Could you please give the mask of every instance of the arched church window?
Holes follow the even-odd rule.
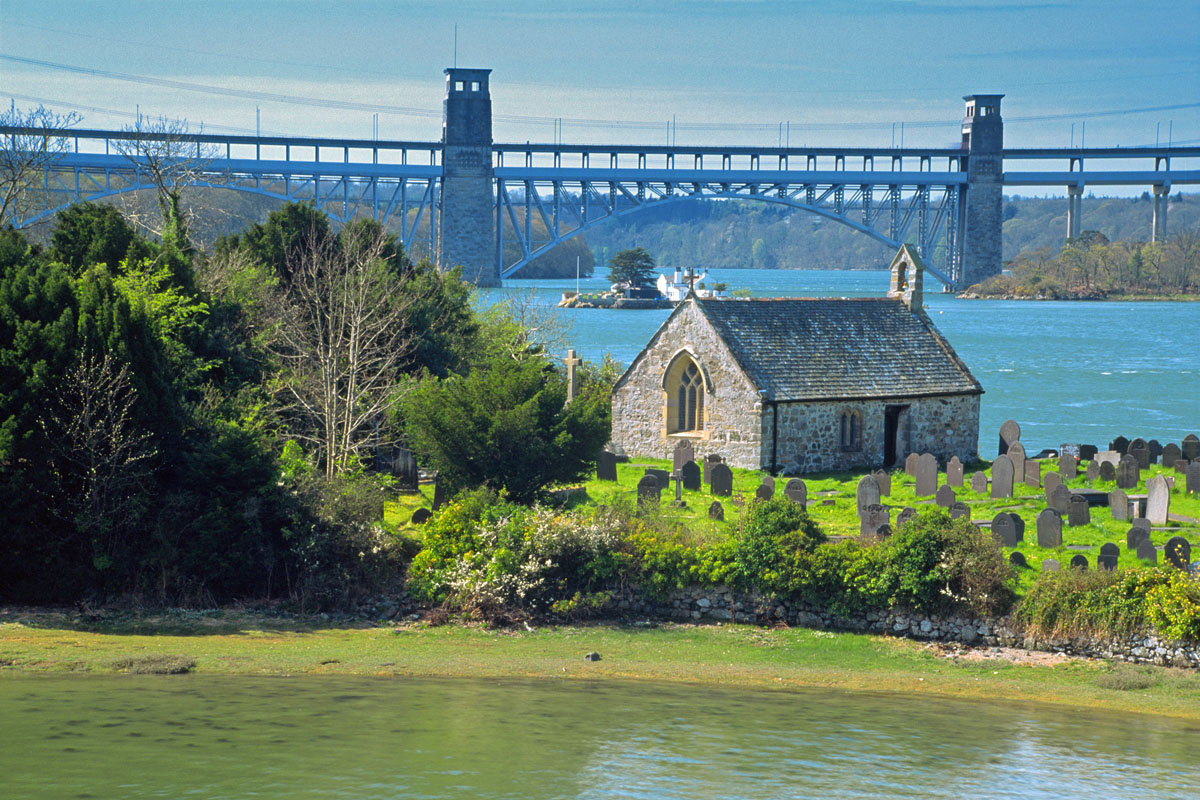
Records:
[[[842,450],[862,450],[862,417],[860,412],[856,410],[845,410],[840,417],[840,446]]]
[[[679,379],[676,402],[677,409],[676,431],[681,432],[701,430],[703,423],[704,389],[702,377],[698,368],[694,363],[690,363],[683,371]]]

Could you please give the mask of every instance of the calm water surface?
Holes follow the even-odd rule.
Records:
[[[1005,419],[1014,418],[1022,425],[1022,439],[1029,454],[1067,442],[1091,443],[1103,447],[1118,435],[1179,442],[1185,434],[1200,431],[1200,303],[1144,302],[1038,302],[965,300],[939,293],[940,284],[928,279],[925,299],[929,315],[983,385],[980,454],[994,457],[998,428]],[[888,271],[711,270],[708,280],[750,290],[756,296],[880,296],[888,290]],[[580,309],[560,312],[571,322],[570,343],[583,357],[597,361],[607,352],[627,365],[671,312]],[[513,292],[535,291],[539,301],[553,306],[564,291],[575,289],[575,280],[513,280],[502,289],[483,292],[484,301],[493,302]],[[600,277],[581,281],[583,292],[607,289],[607,281]]]
[[[0,679],[0,794],[8,798],[400,798],[772,798],[1195,798],[1200,796],[1200,727],[1185,722],[1128,715],[1098,715],[1026,704],[1006,705],[823,692],[747,692],[617,683],[336,678],[20,676]]]

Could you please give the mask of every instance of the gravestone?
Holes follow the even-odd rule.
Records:
[[[643,474],[652,476],[658,481],[660,489],[664,489],[669,488],[670,482],[670,474],[666,469],[650,468],[646,468]]]
[[[757,499],[765,501],[772,499],[774,494],[774,490],[772,486],[764,482],[756,488],[755,495]]]
[[[1090,508],[1086,497],[1072,494],[1069,499],[1068,525],[1073,527],[1090,524]]]
[[[873,473],[873,477],[878,485],[881,496],[890,496],[891,490],[891,477],[890,473],[881,470]]]
[[[650,503],[658,504],[660,500],[662,486],[654,474],[648,472],[639,479],[637,486],[637,500],[639,505],[644,505]]]
[[[1145,531],[1148,537],[1151,531],[1149,520],[1143,517],[1130,520],[1131,526]]]
[[[1013,484],[1014,474],[1012,462],[1007,455],[999,455],[992,464],[991,487],[990,497],[995,498],[1007,498],[1013,496]]]
[[[708,471],[710,474],[710,485],[712,494],[718,496],[728,496],[732,495],[733,478],[731,469],[725,464],[717,461]]]
[[[1013,465],[1014,480],[1019,479],[1023,480],[1026,457],[1026,452],[1023,445],[1019,442],[1015,442],[1009,448],[1007,454]]]
[[[1024,519],[1014,512],[1009,512],[1015,526],[1017,534],[1017,541],[1023,541],[1025,529],[1026,527]]]
[[[862,476],[857,485],[856,492],[856,499],[857,515],[862,519],[866,512],[866,508],[871,505],[880,503],[881,497],[878,485],[873,476]]]
[[[703,478],[705,485],[711,486],[711,468],[718,463],[723,463],[723,457],[717,454],[709,454],[703,458]]]
[[[971,489],[974,493],[981,494],[986,493],[988,489],[988,480],[986,474],[982,472],[977,472],[972,475],[971,480]]]
[[[914,516],[916,515],[916,510],[912,507],[905,507],[898,513],[896,520],[896,528],[898,529],[910,520]]]
[[[1187,571],[1191,560],[1191,546],[1188,541],[1181,536],[1174,536],[1168,540],[1164,548],[1164,556],[1167,562],[1179,569]]]
[[[940,507],[948,509],[955,504],[956,498],[954,490],[948,485],[944,485],[938,488],[935,498],[935,503]]]
[[[1036,460],[1027,459],[1025,463],[1024,480],[1026,486],[1030,488],[1039,488],[1041,485],[1041,479],[1040,464]]]
[[[1047,559],[1042,562],[1041,569],[1042,572],[1056,572],[1060,570],[1061,566],[1059,561],[1055,559]]]
[[[1057,511],[1061,516],[1069,518],[1070,509],[1073,496],[1069,489],[1060,484],[1051,491],[1047,499],[1047,505]]]
[[[1182,458],[1175,461],[1174,468],[1177,475],[1186,475],[1187,468],[1190,463],[1188,460]]]
[[[969,521],[971,517],[970,507],[965,503],[960,501],[952,504],[949,508],[949,512],[951,519],[965,519]]]
[[[1091,461],[1095,460],[1098,449],[1095,445],[1084,444],[1079,446],[1079,458],[1083,460]]]
[[[1036,522],[1037,542],[1039,547],[1051,549],[1062,547],[1062,517],[1054,508],[1045,508],[1037,515]]]
[[[953,487],[962,487],[963,483],[963,466],[960,460],[957,456],[953,456],[946,465],[946,483]]]
[[[723,507],[720,501],[714,500],[708,510],[708,515],[711,520],[718,521],[724,521],[724,512]]]
[[[775,490],[775,478],[770,475],[765,475],[762,479],[762,484],[770,488],[772,498]]]
[[[1193,461],[1200,457],[1200,438],[1195,434],[1189,434],[1182,439],[1181,448],[1182,458]]]
[[[1077,475],[1077,462],[1075,456],[1068,454],[1063,454],[1058,458],[1057,463],[1058,472],[1061,478],[1064,482],[1074,479]]]
[[[1144,540],[1139,542],[1136,548],[1136,555],[1138,559],[1157,565],[1158,557],[1158,549],[1148,540]]]
[[[1150,540],[1150,530],[1140,527],[1134,526],[1129,529],[1126,539],[1127,549],[1137,549],[1140,544]]]
[[[1086,469],[1086,478],[1089,482],[1093,482],[1099,479],[1100,475],[1100,466],[1098,462],[1094,461],[1090,461]]]
[[[1186,467],[1186,493],[1191,494],[1200,493],[1200,462],[1194,460]]]
[[[1156,439],[1152,439],[1147,443],[1148,445],[1150,464],[1156,464],[1164,449],[1163,445]]]
[[[1130,442],[1126,437],[1118,436],[1109,444],[1109,449],[1123,455],[1127,452]]]
[[[1147,496],[1146,517],[1152,525],[1165,526],[1168,520],[1170,501],[1170,489],[1165,478],[1159,475],[1149,479],[1146,483]]]
[[[1121,458],[1117,467],[1116,474],[1116,483],[1118,488],[1127,489],[1136,487],[1140,476],[1140,470],[1137,459],[1134,455],[1127,454]]]
[[[393,461],[393,471],[397,478],[397,488],[399,492],[411,493],[419,491],[419,473],[418,466],[415,456],[411,450],[400,447],[396,452]]]
[[[1112,518],[1117,521],[1125,521],[1129,519],[1129,505],[1127,495],[1120,489],[1114,489],[1109,495],[1109,504]]]
[[[938,482],[938,469],[936,460],[930,453],[923,453],[918,458],[915,479],[915,494],[919,497],[932,495],[936,493]]]
[[[1058,456],[1069,455],[1079,460],[1081,457],[1080,452],[1082,445],[1075,443],[1061,444],[1058,452]]]
[[[1076,554],[1071,559],[1069,564],[1071,568],[1086,571],[1088,568],[1088,560],[1086,556],[1082,554]]]
[[[679,470],[683,488],[692,491],[699,491],[702,485],[701,469],[695,461],[689,460],[683,464]]]
[[[860,520],[860,536],[879,536],[881,527],[889,527],[890,533],[890,512],[877,502],[865,507],[865,512]]]
[[[426,508],[419,508],[413,512],[410,520],[411,524],[418,525],[422,525],[426,523],[431,516],[431,511]]]
[[[1116,468],[1113,463],[1106,461],[1100,464],[1099,476],[1101,480],[1109,482],[1114,481],[1116,477]]]
[[[1047,472],[1043,479],[1044,492],[1047,498],[1048,498],[1053,489],[1063,484],[1063,481],[1058,472]]]
[[[431,505],[433,511],[439,510],[445,503],[447,499],[446,494],[446,490],[440,479],[435,478],[434,485],[434,493]]]
[[[1020,568],[1024,568],[1028,566],[1025,556],[1019,551],[1013,551],[1009,556],[1009,560],[1012,565]]]
[[[1178,445],[1169,442],[1163,449],[1161,456],[1161,462],[1164,468],[1170,468],[1174,466],[1176,462],[1182,458],[1182,453]]]
[[[597,480],[613,481],[617,481],[617,458],[615,453],[603,449],[598,456],[597,461]]]
[[[787,481],[784,490],[784,495],[794,503],[801,506],[801,508],[805,508],[807,503],[807,487],[803,480],[796,478],[792,478]]]
[[[687,439],[682,439],[674,447],[672,458],[672,473],[678,473],[684,464],[695,459],[694,447],[692,441]]]
[[[1003,455],[1007,453],[1009,447],[1020,439],[1020,426],[1016,421],[1009,419],[1002,424],[999,431],[999,440],[998,455]]]
[[[991,529],[992,535],[1001,546],[1009,548],[1016,547],[1019,540],[1016,525],[1013,518],[1015,516],[1007,512],[998,512],[992,520]]]
[[[1117,545],[1110,542],[1101,546],[1099,555],[1097,559],[1097,567],[1111,571],[1116,569],[1119,557],[1119,549]]]
[[[1140,437],[1131,442],[1127,450],[1127,454],[1136,458],[1140,470],[1148,469],[1150,461],[1148,443]]]
[[[919,455],[916,453],[909,453],[906,457],[904,471],[910,476],[915,476],[916,474],[917,466]]]

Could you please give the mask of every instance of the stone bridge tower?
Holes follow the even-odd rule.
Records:
[[[962,127],[962,147],[967,153],[966,160],[967,184],[960,194],[958,219],[961,262],[961,284],[965,287],[1000,273],[1002,268],[1001,255],[1003,176],[1003,124],[1000,112],[1002,95],[970,95],[965,97],[966,109]]]
[[[464,279],[482,287],[495,287],[501,284],[495,249],[491,100],[488,84],[490,69],[468,69],[450,68],[445,70],[446,86],[443,112],[442,159],[443,170],[436,241],[436,264],[442,271],[461,264]]]

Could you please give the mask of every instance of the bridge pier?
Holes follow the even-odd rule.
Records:
[[[1003,183],[1003,124],[1000,112],[1002,95],[965,95],[966,111],[962,126],[962,148],[967,152],[966,161],[967,183],[960,192],[958,237],[961,256],[961,279],[957,288],[968,286],[1000,273],[1002,268],[1001,249]]]
[[[1066,236],[1068,240],[1075,239],[1080,236],[1083,186],[1079,185],[1071,185],[1067,187],[1068,197],[1067,228]]]
[[[443,173],[438,204],[435,262],[442,271],[462,265],[464,279],[482,287],[500,287],[499,257],[493,248],[497,238],[493,222],[494,170],[492,159],[492,120],[488,78],[491,69],[446,69],[446,91],[443,109],[442,162]]]
[[[1151,242],[1159,242],[1166,238],[1167,228],[1167,212],[1170,189],[1170,185],[1154,185],[1153,190],[1153,212]]]

